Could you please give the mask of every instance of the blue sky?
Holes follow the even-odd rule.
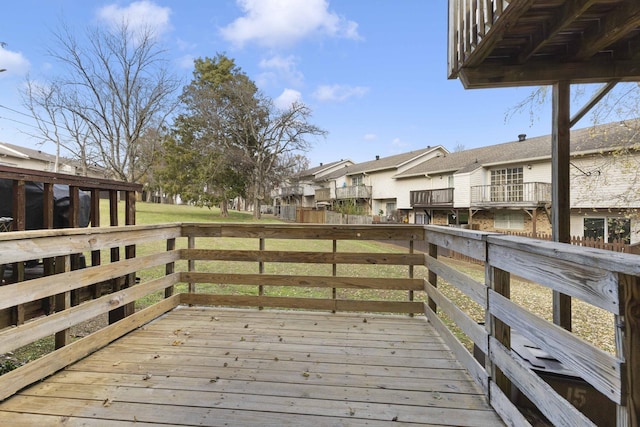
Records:
[[[221,52],[232,58],[264,92],[278,102],[301,100],[313,110],[311,121],[328,132],[327,137],[314,140],[313,149],[307,154],[312,165],[347,158],[358,162],[440,144],[452,151],[458,147],[471,148],[516,140],[519,133],[535,136],[549,134],[551,130],[551,109],[545,105],[532,117],[527,113],[516,114],[506,121],[506,114],[534,88],[465,90],[459,80],[447,80],[447,0],[214,0],[210,1],[164,0],[145,1],[23,0],[3,3],[0,18],[0,40],[7,45],[0,49],[0,82],[0,141],[54,153],[52,145],[38,145],[32,120],[26,115],[19,92],[27,74],[34,80],[55,72],[56,65],[47,54],[52,32],[64,21],[75,31],[83,33],[88,25],[104,25],[127,16],[130,22],[145,23],[155,26],[176,74],[187,82],[191,77],[194,58],[212,57]]]

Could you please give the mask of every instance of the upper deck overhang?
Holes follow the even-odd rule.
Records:
[[[595,83],[615,81],[640,81],[640,0],[449,0],[449,27],[448,78],[460,78],[465,88],[478,88],[545,85],[564,80],[574,83]]]

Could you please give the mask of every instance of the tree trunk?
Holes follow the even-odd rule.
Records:
[[[227,217],[229,216],[228,207],[228,202],[225,197],[225,199],[222,200],[220,204],[221,216],[226,218]]]

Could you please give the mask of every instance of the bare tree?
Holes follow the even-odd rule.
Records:
[[[101,165],[110,169],[115,178],[130,182],[137,182],[153,163],[153,153],[160,142],[159,138],[143,138],[147,135],[157,133],[177,104],[175,94],[181,83],[168,71],[168,64],[153,32],[148,28],[136,32],[125,21],[113,29],[99,27],[87,31],[84,46],[65,24],[53,36],[55,47],[49,49],[49,54],[62,65],[62,72],[45,85],[50,88],[51,104],[47,100],[47,92],[37,93],[32,90],[29,104],[47,115],[49,122],[55,127],[62,126],[72,137],[76,133],[87,138],[73,137],[70,142],[62,142],[60,136],[47,130],[46,139],[56,138],[65,148],[88,159],[88,153],[95,154]]]

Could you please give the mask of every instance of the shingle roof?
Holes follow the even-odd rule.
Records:
[[[370,161],[354,164],[343,169],[336,171],[324,176],[323,178],[330,179],[334,179],[346,175],[352,175],[367,172],[371,172],[396,168],[411,160],[437,148],[438,147],[428,147],[421,149],[412,151],[391,156],[378,158]]]
[[[451,153],[430,159],[395,176],[395,178],[400,178],[441,173],[466,173],[487,165],[551,158],[551,135],[531,138],[521,141],[510,142]],[[571,154],[576,155],[589,152],[605,151],[610,149],[628,145],[629,143],[640,144],[640,122],[618,122],[575,130],[571,132]]]
[[[328,163],[324,164],[299,172],[296,177],[300,178],[305,177],[315,177],[319,173],[336,165],[342,162],[352,162],[349,160],[341,159],[341,160]]]

